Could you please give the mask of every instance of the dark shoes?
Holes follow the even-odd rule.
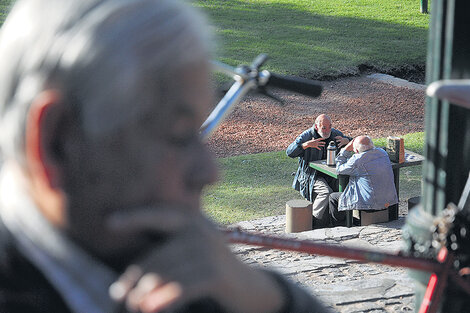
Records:
[[[320,219],[313,217],[312,218],[312,229],[318,229],[331,227],[330,226],[329,220],[325,221],[324,218]]]
[[[333,221],[329,219],[326,222],[324,218],[320,219],[318,219],[314,217],[312,217],[312,229],[330,228],[340,226],[346,226],[346,222],[345,220],[341,221]]]

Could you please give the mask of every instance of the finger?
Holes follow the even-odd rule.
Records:
[[[143,313],[158,312],[163,309],[167,310],[181,312],[175,308],[181,307],[197,299],[205,297],[210,297],[215,294],[214,290],[219,290],[222,284],[220,282],[223,276],[221,272],[214,271],[214,264],[205,259],[196,256],[191,262],[173,262],[173,266],[162,271],[164,277],[164,281],[157,281],[152,284],[152,280],[143,283],[142,290],[140,284],[136,288],[136,294],[129,297],[128,308],[134,308],[138,306]],[[198,252],[189,252],[190,255],[196,255]],[[208,253],[202,253],[208,256]]]
[[[339,139],[340,141],[343,137],[338,135],[338,136],[335,137],[336,141],[337,140]]]
[[[126,305],[129,311],[133,312],[137,312],[140,308],[141,304],[144,300],[151,292],[164,285],[164,283],[160,276],[154,273],[147,273],[140,279],[138,283],[129,293],[127,298]]]
[[[177,231],[188,226],[191,222],[189,215],[194,215],[177,208],[159,207],[148,207],[125,211],[116,211],[109,215],[106,220],[105,225],[110,231],[117,232],[124,234],[130,234],[138,232],[153,231],[158,232],[169,233]]]
[[[324,141],[320,141],[316,143],[315,148],[319,150],[323,150],[322,149],[325,145],[326,143]]]
[[[130,265],[126,270],[124,274],[120,276],[118,280],[112,284],[109,288],[109,294],[111,298],[115,301],[119,303],[123,302],[139,280],[142,276],[143,272],[142,272],[141,268],[135,265]]]
[[[141,312],[146,313],[151,313],[158,312],[164,309],[173,304],[181,297],[183,292],[181,287],[178,283],[174,282],[170,282],[153,291],[143,299],[143,300],[140,304],[140,308]]]

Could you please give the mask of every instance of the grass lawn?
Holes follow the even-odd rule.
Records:
[[[0,26],[2,25],[11,6],[11,4],[15,1],[13,0],[0,0]]]
[[[213,26],[218,44],[215,57],[229,65],[248,64],[260,53],[267,53],[271,59],[264,68],[280,73],[298,75],[310,78],[355,74],[359,72],[359,67],[373,67],[384,70],[411,65],[425,65],[429,15],[419,13],[419,1],[413,0],[206,0],[197,0],[192,3],[206,12]],[[203,202],[207,214],[223,225],[264,216],[284,214],[286,200],[300,197],[291,187],[292,174],[297,169],[297,160],[288,158],[284,151],[219,159],[222,176],[220,183],[205,190]],[[421,166],[401,169],[400,194],[402,200],[421,193]],[[423,133],[405,135],[405,148],[422,153],[424,139]],[[2,24],[10,7],[14,0],[0,0],[0,25]],[[385,146],[385,139],[376,139],[376,145]]]
[[[203,198],[203,205],[207,214],[217,222],[221,224],[229,224],[245,220],[249,220],[261,217],[281,214],[285,214],[285,202],[296,198],[300,199],[300,194],[291,188],[293,177],[291,173],[297,169],[297,159],[288,158],[284,151],[247,155],[218,159],[222,176],[220,182],[216,185],[206,188]],[[400,169],[400,198],[404,199],[421,194],[421,166]],[[415,133],[404,136],[405,148],[423,154],[424,133]],[[377,146],[386,146],[385,138],[373,140]]]
[[[213,25],[217,43],[216,58],[231,65],[248,64],[260,53],[266,53],[271,57],[264,68],[284,74],[292,74],[310,78],[317,78],[359,73],[358,67],[364,68],[373,67],[384,71],[409,65],[419,65],[424,66],[426,57],[426,46],[429,15],[419,13],[420,2],[415,0],[229,0],[196,0],[191,2],[204,11]],[[3,22],[13,0],[0,0],[0,26]]]
[[[385,70],[410,65],[425,65],[427,34],[429,15],[420,13],[420,2],[415,0],[279,0],[198,0],[193,3],[205,11],[214,27],[218,43],[217,58],[230,65],[249,64],[259,53],[267,53],[271,58],[266,65],[266,69],[286,74],[295,74],[310,78],[358,73],[358,66],[373,67]]]

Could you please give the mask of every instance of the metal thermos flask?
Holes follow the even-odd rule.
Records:
[[[327,148],[327,159],[326,164],[329,166],[335,166],[336,150],[336,146],[334,142],[335,141],[330,141],[330,142]]]

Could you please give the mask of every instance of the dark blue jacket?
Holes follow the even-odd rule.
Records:
[[[310,167],[309,166],[309,162],[326,159],[326,149],[330,141],[335,141],[335,137],[338,136],[345,137],[352,141],[351,137],[344,136],[342,132],[333,128],[331,131],[330,137],[325,140],[326,145],[319,150],[315,148],[308,148],[304,150],[302,147],[302,143],[306,142],[312,139],[316,139],[321,138],[317,131],[312,127],[301,134],[289,145],[286,151],[287,156],[294,158],[299,157],[299,165],[293,183],[293,188],[301,193],[304,198],[309,201],[313,201],[315,197],[313,190],[313,186],[318,175],[317,171]],[[337,153],[339,153],[340,148],[337,147]]]

